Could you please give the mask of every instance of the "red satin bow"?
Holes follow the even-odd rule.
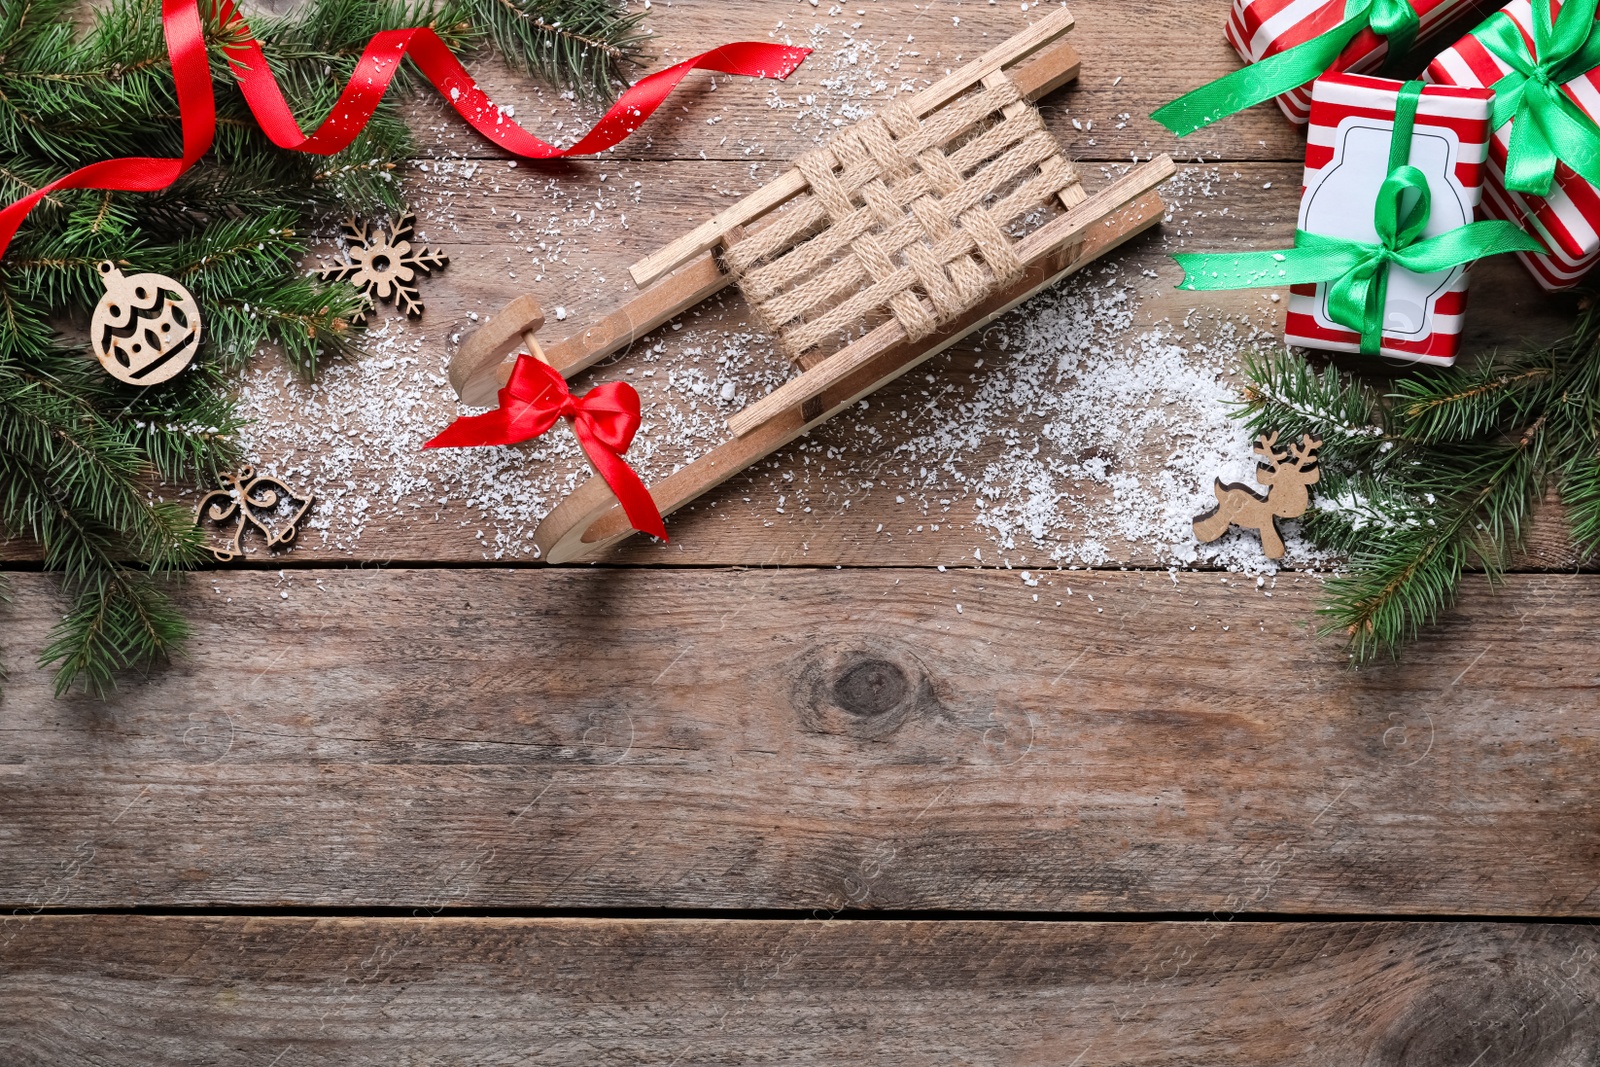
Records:
[[[663,520],[651,496],[636,472],[622,459],[641,423],[639,395],[632,386],[622,382],[603,383],[579,398],[573,396],[564,378],[553,367],[524,353],[518,357],[507,384],[498,392],[499,408],[479,415],[460,417],[423,448],[516,444],[545,434],[559,418],[567,418],[590,461],[615,494],[634,529],[668,540]]]
[[[648,76],[628,89],[585,137],[568,149],[560,149],[526,132],[488,98],[432,29],[422,28],[380,32],[368,43],[351,78],[329,115],[309,137],[301,131],[251,33],[229,0],[214,0],[216,15],[231,36],[223,51],[261,128],[274,143],[286,149],[328,156],[347,147],[365,126],[407,54],[433,86],[480,133],[509,152],[528,158],[543,159],[595,154],[613,146],[638,129],[689,71],[700,68],[733,75],[785,79],[806,58],[810,49],[753,42],[733,42]],[[197,0],[163,0],[163,26],[173,67],[183,133],[184,153],[181,158],[130,157],[93,163],[51,183],[0,211],[0,256],[4,255],[18,226],[40,200],[58,189],[87,188],[150,192],[168,187],[206,153],[213,140],[216,119],[210,74]]]

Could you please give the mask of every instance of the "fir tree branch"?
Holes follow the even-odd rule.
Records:
[[[1574,542],[1584,559],[1591,558],[1600,548],[1600,454],[1590,451],[1573,458],[1563,471],[1560,486],[1561,498],[1569,510]]]
[[[1242,417],[1252,433],[1258,435],[1277,431],[1289,438],[1311,432],[1323,437],[1322,464],[1362,464],[1392,447],[1395,441],[1385,430],[1380,399],[1366,385],[1343,379],[1331,365],[1320,375],[1304,360],[1284,350],[1266,355],[1247,354],[1244,366],[1245,382]]]
[[[1429,443],[1471,440],[1509,421],[1516,422],[1526,410],[1539,408],[1543,393],[1558,376],[1554,362],[1547,353],[1530,356],[1511,366],[1498,366],[1491,358],[1474,370],[1441,376],[1418,376],[1397,381],[1392,399],[1396,418],[1406,438]]]
[[[641,30],[643,13],[625,14],[617,0],[459,0],[462,10],[483,26],[503,57],[530,74],[571,85],[584,98],[607,101],[615,98],[624,65],[638,61],[645,36]]]
[[[1412,522],[1373,530],[1369,540],[1351,556],[1350,573],[1330,579],[1320,613],[1329,619],[1320,633],[1345,635],[1358,662],[1396,651],[1455,602],[1464,571],[1473,561],[1481,564],[1493,579],[1504,569],[1511,548],[1519,543],[1532,502],[1543,489],[1538,460],[1541,428],[1533,427],[1525,438],[1511,445],[1486,449],[1456,465],[1437,457],[1439,468],[1427,466],[1428,474],[1411,486],[1411,495],[1425,502]],[[1449,490],[1450,496],[1440,496],[1432,490]]]
[[[80,681],[89,692],[103,696],[115,689],[117,674],[167,659],[192,634],[189,624],[162,587],[167,583],[158,577],[111,565],[84,580],[68,583],[73,602],[71,610],[52,631],[40,662],[57,668],[55,691],[59,697]]]
[[[407,64],[366,128],[344,152],[325,158],[280,150],[260,131],[219,47],[238,34],[202,4],[217,115],[214,149],[171,187],[150,195],[62,189],[36,207],[0,263],[0,536],[29,536],[42,547],[47,568],[59,571],[74,604],[44,650],[63,690],[77,679],[103,692],[120,672],[169,655],[188,631],[166,590],[172,575],[203,562],[199,532],[183,509],[151,500],[152,482],[212,477],[237,461],[239,417],[227,378],[263,345],[275,344],[291,364],[311,374],[322,359],[353,354],[359,334],[350,325],[363,300],[353,289],[306,276],[304,235],[334,217],[400,207],[397,173],[416,150],[398,108],[422,82]],[[0,200],[18,200],[75,167],[112,157],[180,155],[181,123],[161,22],[161,0],[104,0],[80,33],[81,0],[0,0]],[[559,80],[586,95],[607,95],[640,44],[639,19],[613,0],[308,0],[281,17],[251,15],[265,54],[294,114],[308,127],[328,115],[371,37],[380,31],[428,24],[458,53],[492,47],[514,66]],[[96,264],[109,258],[129,273],[160,272],[181,280],[199,301],[205,328],[197,358],[178,378],[141,391],[110,380],[88,353],[57,335],[58,323],[85,323],[103,291]]]
[[[1307,537],[1348,555],[1348,572],[1330,579],[1320,611],[1327,620],[1322,632],[1345,634],[1357,661],[1396,652],[1455,602],[1465,570],[1479,566],[1494,580],[1520,550],[1530,512],[1558,471],[1581,544],[1594,546],[1600,538],[1600,326],[1592,312],[1582,317],[1572,337],[1550,348],[1503,359],[1490,355],[1471,368],[1402,377],[1385,397],[1331,368],[1319,376],[1295,356],[1249,361],[1241,415],[1256,431],[1315,432],[1324,437],[1322,482],[1303,524]]]

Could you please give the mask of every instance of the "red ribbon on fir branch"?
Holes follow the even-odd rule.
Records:
[[[701,69],[734,75],[784,80],[806,58],[810,49],[755,42],[730,43],[645,77],[626,91],[588,134],[570,148],[562,150],[526,132],[489,99],[433,30],[424,27],[380,32],[371,39],[333,110],[311,135],[304,134],[293,117],[258,45],[230,0],[215,0],[217,17],[232,39],[222,49],[263,132],[281,148],[328,156],[347,147],[367,123],[406,56],[469,124],[500,147],[525,158],[546,159],[597,153],[615,145],[638,129],[690,70]],[[181,158],[128,157],[89,164],[0,210],[0,256],[4,255],[18,226],[40,200],[58,189],[83,188],[152,192],[169,186],[202,157],[212,144],[217,120],[198,0],[163,0],[163,26],[174,74],[182,124],[184,152]]]
[[[545,434],[559,418],[567,418],[591,463],[615,494],[633,528],[667,541],[664,521],[649,492],[635,471],[622,459],[641,423],[640,399],[636,390],[625,382],[608,382],[575,399],[562,375],[547,364],[527,354],[519,355],[506,386],[498,392],[498,408],[479,415],[461,417],[422,447],[427,448],[516,444]]]

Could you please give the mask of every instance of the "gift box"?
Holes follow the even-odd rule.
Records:
[[[1337,28],[1345,19],[1347,0],[1235,0],[1225,31],[1228,41],[1247,63],[1257,63]],[[1444,39],[1494,8],[1485,0],[1409,0],[1420,21],[1414,48]],[[1368,73],[1379,70],[1389,53],[1387,39],[1369,28],[1362,31],[1346,46],[1329,70],[1334,73]],[[1278,105],[1294,123],[1307,124],[1312,106],[1312,88],[1308,85],[1277,96]]]
[[[1389,172],[1391,146],[1401,82],[1349,74],[1324,76],[1313,85],[1299,229],[1308,233],[1365,242],[1376,241],[1375,202]],[[1426,176],[1432,209],[1421,237],[1435,237],[1472,223],[1481,199],[1494,93],[1486,89],[1430,85],[1423,89],[1417,105],[1408,162]],[[1448,366],[1457,355],[1466,306],[1471,264],[1422,275],[1395,264],[1389,269],[1387,297],[1383,309],[1381,355]],[[1329,283],[1292,285],[1287,315],[1286,338],[1290,344],[1331,351],[1361,352],[1361,335],[1329,316]]]
[[[1508,220],[1523,226],[1543,243],[1548,254],[1520,254],[1520,258],[1543,287],[1552,291],[1574,287],[1600,257],[1600,194],[1593,185],[1564,164],[1558,165],[1550,191],[1546,197],[1506,190],[1506,166],[1514,123],[1509,121],[1493,133],[1488,162],[1489,177],[1484,194],[1484,212],[1487,217]],[[1483,44],[1487,22],[1437,57],[1429,66],[1423,78],[1437,85],[1482,87],[1494,85],[1512,69]],[[1591,118],[1600,115],[1600,69],[1566,83],[1561,91]],[[1526,41],[1532,42],[1534,13],[1531,0],[1516,0],[1490,17],[1490,21],[1509,18]],[[1560,0],[1551,0],[1551,14],[1560,12]]]

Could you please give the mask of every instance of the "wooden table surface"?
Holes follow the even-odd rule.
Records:
[[[1497,589],[1470,579],[1462,605],[1399,662],[1352,670],[1338,641],[1314,637],[1317,573],[1231,574],[1203,555],[1186,569],[1145,523],[1099,524],[1131,477],[1183,507],[1208,486],[1173,456],[1249,453],[1229,431],[1142,424],[1097,456],[1059,457],[1061,434],[1005,429],[986,390],[1030,360],[1082,359],[1103,369],[1010,398],[1030,418],[1123,361],[1187,360],[1226,393],[1239,350],[1271,342],[1284,306],[1267,293],[1177,294],[1171,251],[1288,243],[1304,144],[1276,110],[1263,107],[1179,144],[1144,117],[1158,103],[1237,66],[1220,35],[1228,0],[1099,1],[1076,6],[1082,80],[1044,101],[1048,122],[1096,190],[1133,160],[1171,150],[1182,165],[1164,227],[672,519],[672,545],[630,544],[602,566],[550,568],[530,558],[528,533],[580,468],[569,444],[419,462],[420,435],[457,410],[441,376],[448,351],[485,316],[525,291],[564,313],[551,338],[616,302],[627,265],[766,180],[837,126],[968,59],[1041,15],[1012,0],[655,1],[652,66],[730,39],[793,39],[818,51],[784,86],[698,76],[616,158],[513,168],[431,101],[412,106],[422,157],[408,181],[425,233],[453,256],[419,324],[382,324],[373,356],[309,389],[265,356],[247,383],[254,459],[317,486],[319,523],[295,552],[193,577],[182,596],[198,630],[186,656],[109,699],[55,698],[35,659],[64,603],[25,545],[5,549],[13,600],[0,611],[0,1064],[1064,1064],[1591,1065],[1600,1062],[1600,800],[1600,578],[1581,567],[1556,520],[1539,524],[1526,563]],[[723,416],[776,373],[739,300],[730,296],[643,343],[593,380],[634,367],[651,412],[639,462],[660,473],[713,438]],[[1573,305],[1540,295],[1514,262],[1493,262],[1477,277],[1468,346],[1510,345],[1559,335]],[[1081,524],[998,525],[992,473],[1036,445],[1048,470],[1089,470],[1055,488]],[[574,130],[594,113],[483,63],[485,85],[534,130]],[[1140,397],[1109,396],[1107,420],[1128,419]]]

